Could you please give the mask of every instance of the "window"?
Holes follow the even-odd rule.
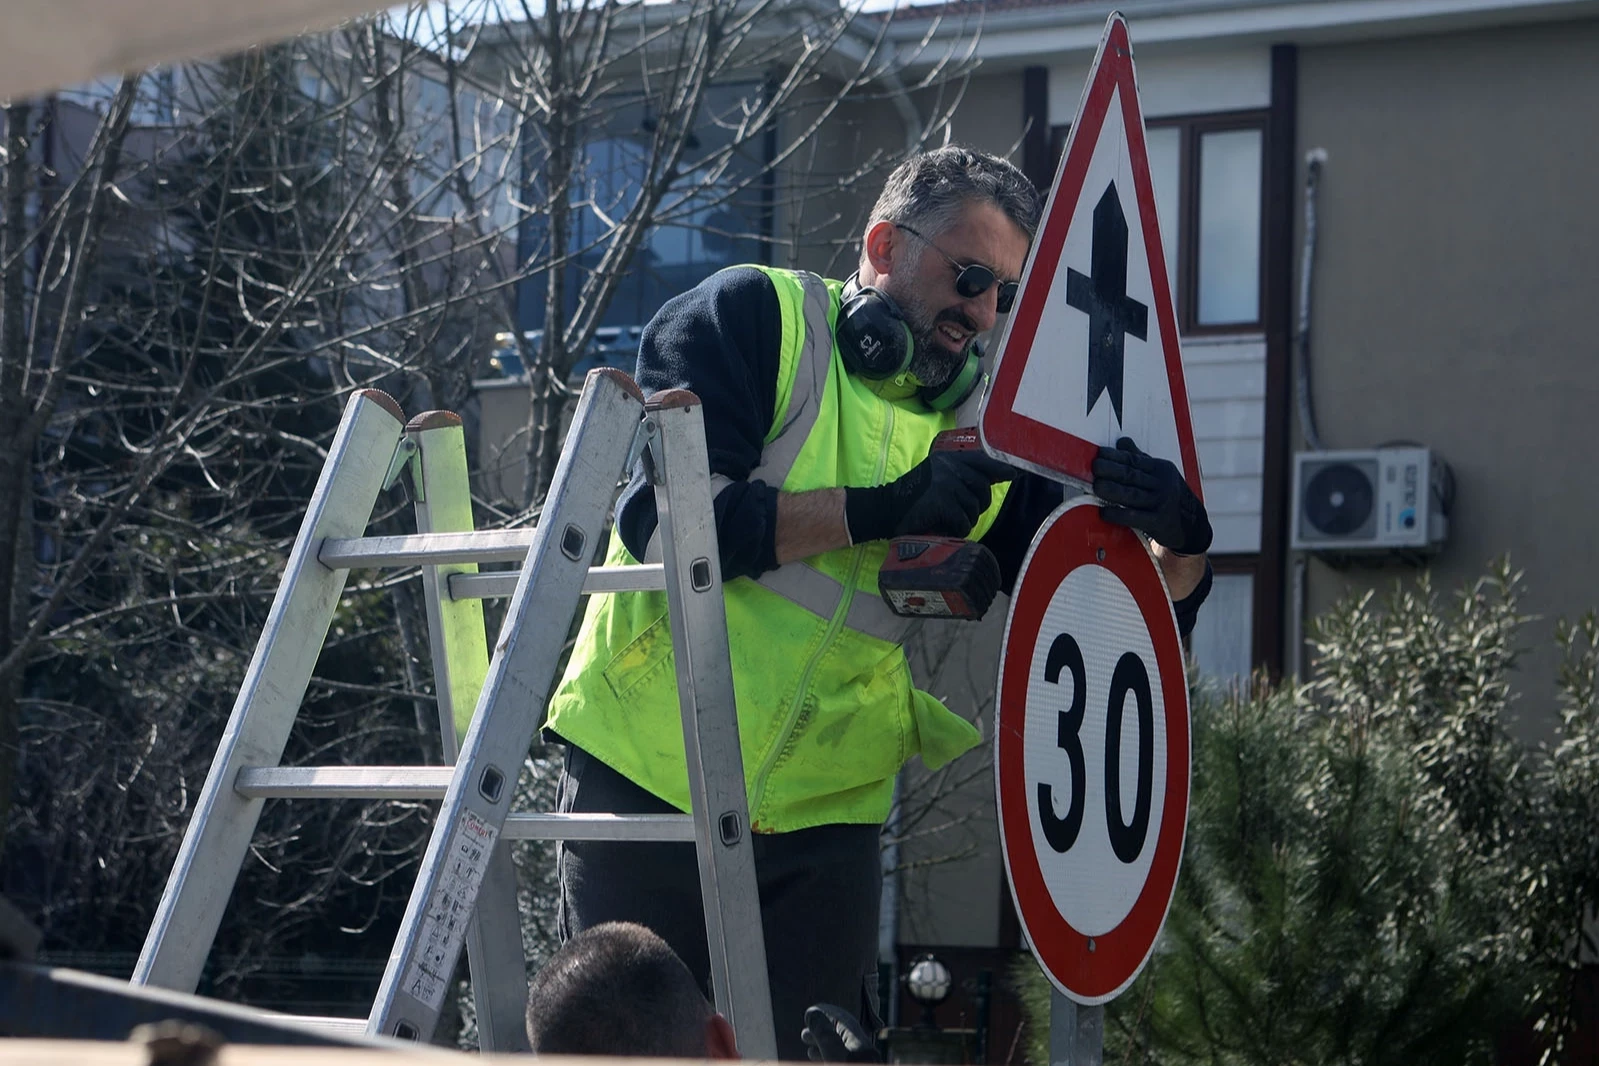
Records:
[[[737,145],[734,132],[759,84],[718,85],[707,91],[699,122],[688,141],[684,176],[660,204],[652,227],[617,287],[601,326],[632,326],[646,323],[667,299],[688,289],[724,266],[764,261],[768,231],[764,201],[765,138],[756,138]],[[567,195],[572,206],[570,246],[574,254],[566,287],[568,313],[574,309],[582,284],[599,265],[610,243],[611,228],[632,208],[646,173],[654,120],[647,99],[632,94],[608,110],[609,120],[583,144],[580,176]],[[521,325],[527,330],[543,326],[545,289],[541,275],[521,287]],[[549,256],[547,229],[543,217],[535,214],[523,225],[521,257],[539,259]],[[539,175],[535,160],[527,172],[536,181]],[[540,201],[536,189],[529,194],[532,204]]]
[[[1258,128],[1198,132],[1193,138],[1198,158],[1196,260],[1194,324],[1206,327],[1260,322],[1261,205],[1263,131]]]
[[[138,77],[129,121],[132,126],[153,126],[170,125],[175,121],[178,84],[178,73],[174,66],[151,68]],[[123,80],[120,75],[106,75],[63,89],[57,94],[60,98],[74,102],[98,114],[104,114],[119,91]]]
[[[1179,258],[1176,245],[1180,217],[1181,191],[1180,170],[1182,133],[1178,127],[1152,127],[1146,130],[1146,145],[1161,231],[1164,256],[1167,266],[1169,284],[1175,293],[1177,287]]]
[[[1182,334],[1251,332],[1261,329],[1263,231],[1262,218],[1265,116],[1257,111],[1217,115],[1151,119],[1146,124],[1146,142],[1172,292]],[[1068,126],[1052,128],[1052,150],[1055,164],[1064,148]]]

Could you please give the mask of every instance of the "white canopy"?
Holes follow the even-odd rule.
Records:
[[[330,27],[345,19],[390,5],[372,0],[0,0],[0,98],[34,94],[86,81],[97,76],[135,70],[178,59],[222,54],[256,44]]]

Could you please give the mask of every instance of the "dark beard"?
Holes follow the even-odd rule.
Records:
[[[942,388],[952,382],[966,362],[973,342],[969,342],[959,353],[952,353],[943,345],[936,332],[937,324],[947,321],[975,333],[975,326],[958,310],[949,310],[933,315],[918,300],[901,301],[907,322],[910,326],[915,347],[909,370],[922,385],[937,389]]]

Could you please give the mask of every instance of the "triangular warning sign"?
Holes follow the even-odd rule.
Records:
[[[1020,293],[1002,338],[990,388],[983,401],[978,425],[987,451],[1058,480],[1092,482],[1091,464],[1098,447],[1129,436],[1145,451],[1175,461],[1197,495],[1202,493],[1175,316],[1155,202],[1127,25],[1118,13],[1108,20],[1023,277]]]

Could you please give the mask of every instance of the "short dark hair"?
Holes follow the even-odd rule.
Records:
[[[1031,241],[1036,231],[1042,210],[1042,199],[1030,180],[1011,163],[991,154],[959,146],[946,146],[911,156],[892,171],[871,213],[869,222],[887,221],[907,225],[935,235],[954,224],[960,211],[972,200],[991,204],[999,208]]]
[[[526,1022],[531,1048],[537,1054],[583,1054],[658,1057],[703,1058],[706,1054],[706,1024],[713,1012],[691,972],[665,941],[646,927],[632,923],[613,922],[594,926],[565,943],[530,983]]]

